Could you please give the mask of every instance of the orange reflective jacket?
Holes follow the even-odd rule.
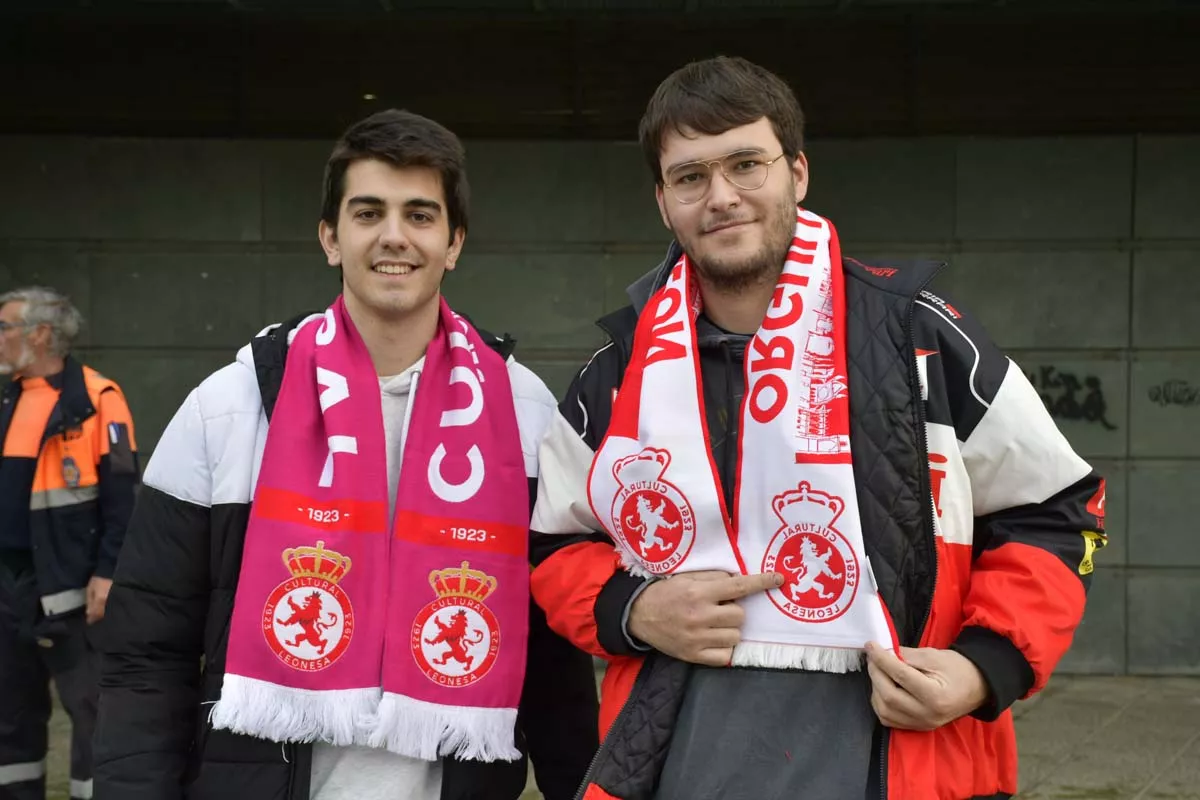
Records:
[[[117,384],[68,356],[62,373],[48,378],[24,378],[6,385],[0,403],[0,438],[3,442],[0,489],[5,499],[0,507],[1,546],[31,549],[43,611],[49,617],[75,611],[85,606],[85,586],[93,575],[111,578],[132,507],[139,474],[133,425],[129,409]]]

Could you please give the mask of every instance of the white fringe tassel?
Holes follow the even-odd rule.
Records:
[[[306,742],[321,741],[341,746],[364,743],[365,735],[362,723],[372,717],[380,701],[381,689],[367,688],[318,691],[286,687],[247,677],[226,673],[220,699],[213,708],[211,718],[213,727],[281,742]]]
[[[615,548],[619,555],[622,566],[631,574],[636,577],[643,578],[651,578],[656,576],[654,574],[645,569],[641,561],[629,550],[625,546],[617,545]]]
[[[452,754],[458,758],[488,762],[518,760],[522,755],[513,742],[517,712],[515,708],[458,707],[434,704],[391,693],[385,693],[366,743],[372,747],[383,747],[392,752],[410,757],[431,761]]]
[[[733,666],[802,670],[835,673],[855,672],[862,669],[864,652],[858,649],[808,646],[755,642],[744,642],[735,646],[731,662]]]

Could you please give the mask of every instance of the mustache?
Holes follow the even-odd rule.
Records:
[[[709,233],[723,227],[752,222],[754,218],[746,218],[738,216],[724,216],[722,217],[717,217],[709,221],[703,228],[703,233]]]

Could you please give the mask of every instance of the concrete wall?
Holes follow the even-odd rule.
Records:
[[[1200,473],[1200,329],[1200,137],[1121,137],[1078,139],[906,139],[814,142],[809,150],[813,178],[808,206],[838,222],[847,253],[863,256],[936,256],[951,262],[936,286],[977,315],[1035,380],[1075,447],[1109,476],[1111,547],[1101,554],[1088,616],[1063,669],[1085,672],[1200,673],[1200,538],[1194,534]],[[62,139],[0,137],[0,159],[8,166],[0,208],[0,286],[42,281],[71,292],[92,323],[81,348],[87,360],[122,383],[134,408],[142,450],[148,453],[184,394],[267,322],[328,303],[338,286],[314,239],[326,142]],[[639,151],[632,143],[469,142],[475,222],[460,269],[446,284],[453,302],[488,327],[518,336],[523,357],[559,392],[600,340],[591,320],[624,303],[623,286],[656,262],[666,244]]]

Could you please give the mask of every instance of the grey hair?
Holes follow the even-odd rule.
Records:
[[[24,302],[23,321],[32,326],[44,324],[49,326],[51,333],[49,348],[51,355],[63,357],[70,353],[71,346],[80,333],[84,320],[82,315],[67,296],[47,287],[31,286],[13,290],[0,294],[0,306],[12,302]]]

